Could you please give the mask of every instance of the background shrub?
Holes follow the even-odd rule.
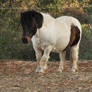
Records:
[[[56,17],[64,15],[73,16],[77,18],[81,22],[82,26],[83,33],[80,46],[80,56],[79,54],[80,59],[92,59],[92,11],[92,1],[90,0],[55,0],[20,0],[1,0],[0,3],[0,59],[14,59],[31,60],[36,60],[35,57],[35,53],[32,47],[32,43],[30,41],[30,44],[26,45],[23,44],[21,40],[22,32],[22,28],[20,24],[20,12],[21,12],[25,10],[29,10],[33,9],[40,12],[45,12],[50,14],[54,17]],[[51,53],[51,57],[50,60],[59,60],[59,57],[57,53]],[[67,59],[69,59],[69,51],[68,49],[68,53],[66,56]]]

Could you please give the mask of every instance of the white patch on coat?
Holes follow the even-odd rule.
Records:
[[[50,14],[41,13],[43,16],[43,24],[41,28],[39,29],[37,29],[37,33],[34,35],[32,39],[33,47],[36,53],[36,57],[38,55],[39,57],[39,51],[36,50],[40,49],[44,50],[44,53],[40,61],[37,62],[47,62],[48,61],[49,55],[51,51],[56,52],[58,52],[62,54],[64,49],[66,48],[70,40],[71,32],[71,26],[72,24],[78,27],[80,31],[80,39],[81,37],[82,32],[81,27],[81,25],[79,21],[73,17],[65,16],[64,16],[57,18],[56,19],[49,15]],[[44,72],[44,69],[46,69],[47,65],[48,64],[44,63],[44,65],[39,65],[38,69],[37,67],[37,72]],[[74,70],[72,71],[76,71],[77,69],[77,65],[76,65],[77,63],[75,62],[77,62],[78,58],[76,58],[76,61],[75,59],[75,58],[73,60],[75,63],[73,64],[74,66],[73,65]],[[73,54],[73,58],[74,57],[76,57],[79,55],[77,54],[75,54],[75,56]],[[75,48],[79,48],[79,44],[75,46]],[[76,50],[77,52],[77,49],[74,49],[74,54]],[[62,58],[61,61],[62,63]],[[46,57],[47,55],[47,59]],[[62,66],[61,64],[60,66]],[[62,69],[61,70],[62,72]]]

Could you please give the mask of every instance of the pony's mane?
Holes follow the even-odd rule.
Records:
[[[43,16],[43,26],[46,26],[50,23],[55,21],[55,18],[50,15],[51,14],[45,13],[41,13]]]
[[[50,19],[51,20],[55,19],[55,18],[51,16],[51,15],[47,13],[42,13],[41,11],[41,13],[44,17],[46,19]]]

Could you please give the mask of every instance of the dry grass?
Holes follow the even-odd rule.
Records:
[[[8,60],[0,60],[0,92],[92,92],[92,60],[88,61],[84,60],[79,62],[79,71],[77,73],[73,73],[71,70],[72,64],[71,66],[70,62],[66,62],[65,69],[66,70],[62,73],[58,73],[57,71],[59,63],[60,62],[48,62],[48,71],[44,74],[39,73],[35,73],[36,66],[36,62],[28,61],[9,60]]]

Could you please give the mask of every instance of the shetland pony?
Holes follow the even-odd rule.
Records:
[[[82,33],[81,25],[79,21],[76,18],[68,16],[62,16],[55,19],[50,15],[45,13],[37,12],[33,10],[32,11],[28,11],[21,13],[21,24],[23,28],[23,35],[22,39],[23,43],[27,43],[31,40],[30,39],[32,40],[34,50],[35,50],[37,62],[37,67],[36,72],[40,72],[44,73],[47,69],[47,62],[49,58],[50,52],[58,52],[60,56],[60,64],[58,70],[60,72],[62,72],[64,70],[64,66],[66,50],[68,48],[70,48],[70,59],[73,63],[72,71],[75,72],[78,70],[78,64],[77,66],[78,61],[79,47],[80,42]],[[42,54],[42,50],[44,51],[43,56]]]

